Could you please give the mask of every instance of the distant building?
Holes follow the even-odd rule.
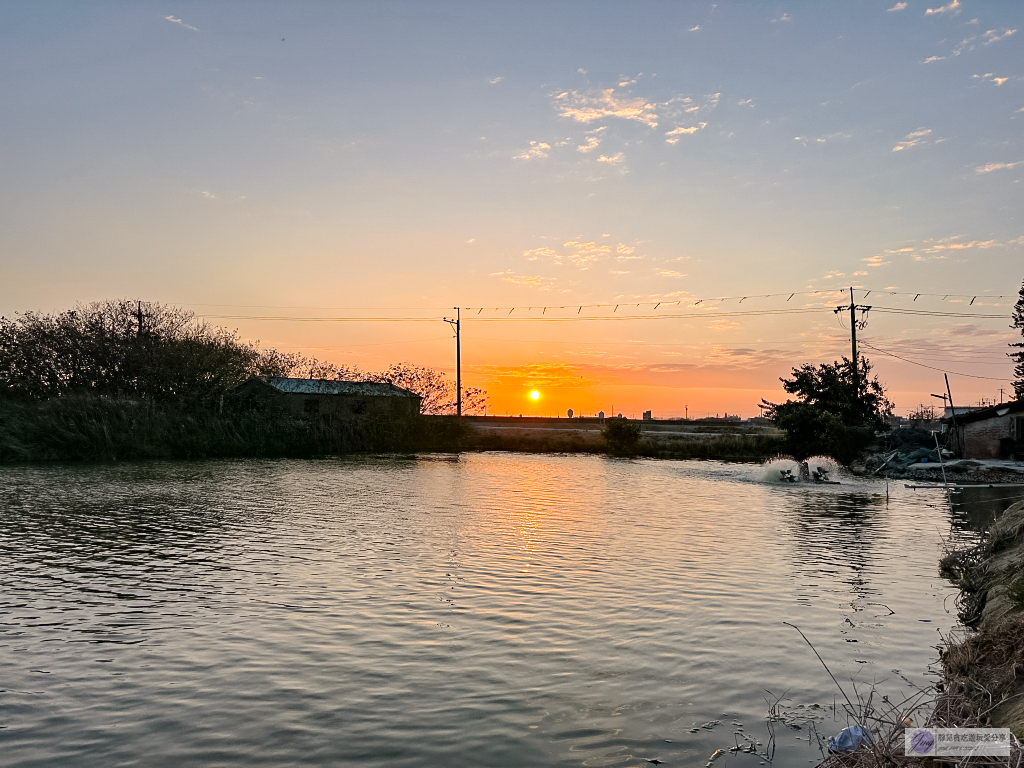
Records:
[[[652,410],[647,410],[642,413],[642,420],[647,421],[653,420],[652,414]]]
[[[231,399],[244,407],[280,409],[308,417],[321,416],[343,418],[367,417],[390,418],[404,418],[419,414],[421,398],[413,392],[388,383],[271,377],[254,377],[230,392]]]
[[[955,425],[955,433],[950,434],[950,445],[962,458],[985,459],[1011,459],[1024,460],[1024,400],[983,408],[977,408],[965,413],[959,413],[953,418],[943,419],[943,425],[951,429]]]

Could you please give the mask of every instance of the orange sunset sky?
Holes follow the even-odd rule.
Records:
[[[849,355],[849,318],[833,312],[854,285],[857,302],[871,306],[861,344],[902,414],[941,391],[946,370],[957,402],[972,403],[1010,391],[1009,314],[1024,276],[1024,54],[1024,6],[1014,2],[889,2],[848,3],[485,3],[8,4],[0,8],[3,116],[0,149],[0,313],[56,311],[81,302],[124,297],[178,304],[263,344],[373,371],[402,360],[455,373],[455,343],[444,317],[463,307],[463,381],[490,393],[489,414],[652,413],[656,416],[757,415],[760,398],[781,399],[780,377],[795,365]]]

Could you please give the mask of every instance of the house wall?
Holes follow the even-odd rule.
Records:
[[[1013,420],[1016,414],[1008,414],[1002,417],[995,417],[963,425],[961,429],[964,458],[985,459],[1000,459],[1000,441],[1005,438],[1013,438]]]
[[[402,418],[417,415],[419,411],[419,402],[415,397],[332,395],[288,393],[281,395],[284,406],[297,415],[319,416],[331,416],[341,418],[361,417]]]

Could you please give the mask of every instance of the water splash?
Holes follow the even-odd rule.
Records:
[[[831,480],[835,480],[844,473],[842,466],[831,457],[823,456],[811,456],[806,461],[808,473],[801,478],[801,463],[791,457],[781,456],[767,460],[759,469],[757,480],[764,483],[773,484],[787,484],[795,482],[811,482],[810,478],[824,470],[825,475]],[[792,480],[783,479],[788,475]]]

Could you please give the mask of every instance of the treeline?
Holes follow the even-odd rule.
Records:
[[[57,314],[25,313],[13,319],[0,318],[0,393],[10,397],[44,400],[72,395],[138,399],[156,402],[195,405],[210,404],[228,390],[253,376],[285,376],[303,361],[298,355],[260,349],[257,343],[242,342],[237,334],[198,320],[192,312],[158,303],[121,300],[83,305]]]
[[[420,394],[423,413],[441,415],[455,413],[455,387],[441,372],[403,362],[376,373],[271,349],[241,339],[237,333],[210,325],[184,309],[152,302],[119,300],[88,304],[55,314],[29,312],[0,320],[0,462],[35,460],[114,460],[148,458],[205,458],[239,456],[309,456],[362,451],[443,450],[459,446],[462,427],[448,419],[357,420],[327,422],[279,411],[257,413],[234,407],[230,391],[255,375],[388,382]],[[464,412],[471,413],[486,407],[486,391],[470,389],[463,391]]]
[[[436,415],[453,414],[456,409],[455,385],[441,372],[403,362],[381,371],[373,372],[261,347],[258,342],[243,341],[236,332],[209,325],[185,309],[153,302],[118,300],[88,304],[55,314],[28,312],[11,319],[0,317],[0,397],[41,401],[59,397],[95,396],[193,408],[219,406],[221,396],[255,375],[388,382],[420,394],[423,413]],[[487,395],[482,389],[464,388],[463,411],[468,414],[484,411]]]

